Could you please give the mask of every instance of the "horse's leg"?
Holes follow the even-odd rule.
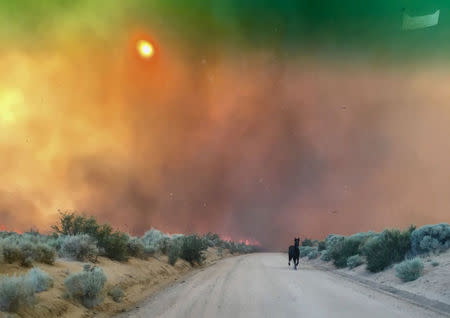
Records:
[[[288,267],[289,265],[290,267],[291,256],[289,255]]]

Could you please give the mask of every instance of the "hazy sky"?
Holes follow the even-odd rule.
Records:
[[[450,221],[450,183],[450,69],[449,65],[450,5],[443,1],[377,1],[370,4],[355,0],[327,1],[327,7],[314,1],[218,1],[38,1],[0,1],[0,166],[2,170],[0,186],[0,226],[21,231],[34,226],[45,232],[55,222],[58,209],[83,211],[137,235],[153,226],[167,232],[213,231],[234,239],[253,239],[268,247],[286,246],[294,236],[322,238],[329,233],[346,233]],[[434,14],[439,10],[439,24],[414,31],[402,31],[403,16],[417,17]],[[152,43],[156,53],[148,60],[139,55],[135,46],[141,39]]]

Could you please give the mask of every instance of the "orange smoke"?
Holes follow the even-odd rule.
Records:
[[[235,240],[272,247],[288,245],[294,236],[322,237],[331,232],[346,233],[392,226],[450,221],[447,211],[450,169],[446,165],[450,157],[448,141],[450,111],[448,107],[448,68],[440,65],[440,70],[424,65],[417,71],[332,62],[306,56],[281,60],[269,52],[255,53],[208,52],[204,56],[190,55],[188,50],[163,37],[149,38],[146,32],[133,32],[125,38],[118,38],[114,49],[87,43],[80,47],[64,46],[43,52],[27,53],[11,49],[1,52],[0,71],[9,76],[0,79],[0,142],[2,177],[0,188],[0,219],[7,228],[26,229],[34,225],[45,231],[56,219],[58,209],[71,209],[97,215],[101,222],[109,222],[135,234],[141,234],[152,226],[168,232],[209,232],[226,233]],[[137,56],[136,42],[143,38],[156,46],[154,57],[145,60]]]

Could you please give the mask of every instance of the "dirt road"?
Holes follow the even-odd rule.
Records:
[[[392,317],[407,318],[443,317],[437,314],[335,276],[330,273],[303,267],[296,271],[287,267],[287,255],[276,253],[259,253],[224,259],[216,264],[192,275],[156,295],[132,311],[121,315],[121,317],[211,317],[291,317],[322,318],[339,317],[388,318]]]

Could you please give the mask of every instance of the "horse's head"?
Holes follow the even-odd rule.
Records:
[[[294,239],[295,245],[295,246],[299,246],[300,238],[296,238]]]

